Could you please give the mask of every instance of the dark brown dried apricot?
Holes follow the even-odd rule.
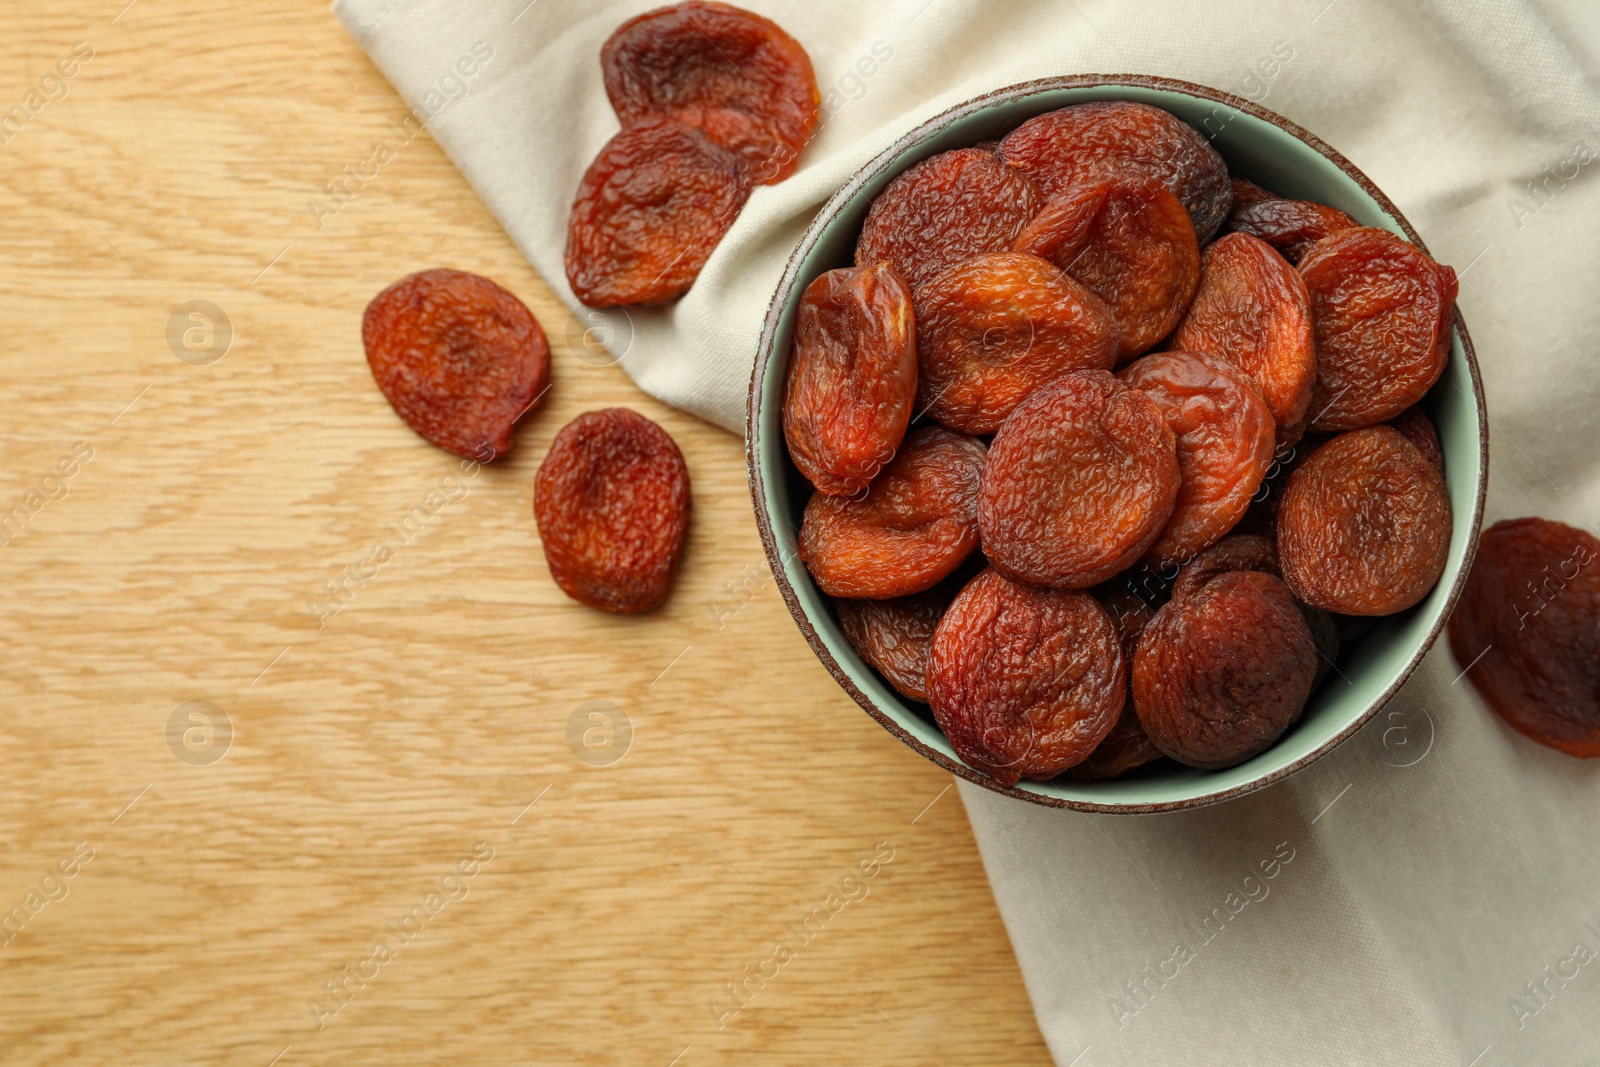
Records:
[[[1440,471],[1444,472],[1444,458],[1441,443],[1434,423],[1420,407],[1413,405],[1386,423],[1399,431]]]
[[[918,409],[949,428],[975,434],[993,433],[1017,404],[1038,387],[1070,370],[1110,368],[1116,358],[1119,333],[1113,313],[1099,298],[1046,261],[1030,255],[1002,251],[971,258],[934,277],[915,292]]]
[[[936,720],[962,760],[1008,786],[1022,778],[1049,780],[1085,758],[1112,728],[1126,701],[1126,665],[1115,630],[1099,603],[1085,593],[1068,590],[1042,590],[1015,584],[990,568],[971,581],[959,594],[935,630],[927,670],[927,694]]]
[[[1181,484],[1173,510],[1162,532],[1145,557],[1156,568],[1180,564],[1219,541],[1235,526],[1248,508],[1272,462],[1276,424],[1256,384],[1239,367],[1213,354],[1174,351],[1146,355],[1117,374],[1122,383],[1150,398],[1162,412],[1175,437]]]
[[[798,540],[798,554],[823,592],[836,597],[860,599],[889,599],[927,590],[954,571],[978,547],[977,495],[986,452],[980,441],[935,425],[908,433],[897,454],[859,499],[815,493],[805,508]]]
[[[565,256],[566,276],[575,295],[585,305],[596,308],[664,302],[688,292],[718,243],[739,214],[750,192],[736,157],[694,129],[668,118],[626,128],[609,141],[585,172],[571,210]]]
[[[661,426],[629,409],[613,408],[584,413],[565,426],[556,436],[535,478],[534,510],[542,546],[552,577],[565,594],[587,605],[612,612],[637,613],[651,610],[665,601],[686,538],[691,500],[688,470],[678,446]]]
[[[1044,199],[1031,182],[1015,170],[1000,164],[992,154],[974,149],[960,149],[941,153],[915,164],[890,181],[869,208],[856,249],[856,265],[891,262],[915,290],[936,275],[975,255],[1009,250],[1024,226],[1036,215]]]
[[[1194,301],[1172,337],[1170,348],[1214,353],[1238,365],[1256,381],[1277,422],[1280,442],[1292,442],[1303,428],[1317,372],[1311,311],[1306,287],[1298,273],[1266,243],[1248,234],[1235,233],[1221,237],[1203,251],[1200,285]]]
[[[1299,717],[1312,688],[1318,657],[1311,632],[1283,580],[1254,570],[1222,573],[1190,596],[1169,601],[1144,630],[1132,666],[1132,689],[1136,713],[1153,745],[1166,755],[1194,768],[1218,769],[1236,765],[1267,749]]]
[[[1389,426],[1374,426],[1340,435],[1317,449],[1291,476],[1278,513],[1277,540],[1284,577],[1301,601],[1334,612],[1353,615],[1389,615],[1415,605],[1434,587],[1445,566],[1452,530],[1451,507],[1442,475],[1403,435]]]
[[[1314,244],[1298,266],[1309,295],[1315,324],[1317,375],[1310,428],[1324,433],[1362,428],[1388,419],[1419,401],[1438,379],[1448,360],[1458,282],[1453,269],[1436,263],[1422,251],[1383,229],[1359,228],[1341,231]]]
[[[1258,237],[1276,249],[1291,263],[1298,263],[1312,244],[1339,231],[1358,227],[1359,223],[1344,212],[1315,202],[1283,198],[1240,179],[1234,179],[1233,207],[1224,226],[1224,232],[1243,232]],[[1250,187],[1242,195],[1241,185]]]
[[[1282,573],[1275,542],[1263,536],[1241,534],[1227,537],[1195,557],[1184,565],[1173,586],[1173,599],[1189,597],[1221,574],[1237,571],[1256,571],[1281,577]]]
[[[1466,586],[1449,622],[1451,652],[1486,703],[1517,731],[1537,742],[1581,758],[1600,758],[1600,565],[1600,541],[1586,531],[1540,517],[1500,521],[1483,533]]]
[[[1136,171],[1070,186],[1051,200],[1017,237],[1015,250],[1047,258],[1108,303],[1123,335],[1118,361],[1125,362],[1147,351],[1174,329],[1194,296],[1199,282],[1200,249],[1187,213],[1172,191],[1160,181]]]
[[[978,506],[978,522],[985,554],[994,568],[1015,580],[1056,588],[1085,588],[1112,577],[1140,558],[1156,540],[1172,511],[1180,483],[1174,436],[1156,403],[1102,371],[1076,371],[1038,389],[1017,407],[995,435],[983,474]]]
[[[959,571],[931,589],[921,593],[889,600],[837,599],[834,603],[842,633],[862,658],[882,675],[903,696],[915,702],[927,703],[926,672],[929,650],[937,624],[964,584]]]
[[[439,269],[415,273],[386,288],[367,305],[362,324],[363,345],[376,382],[399,416],[424,439],[455,454],[487,462],[508,451],[513,424],[541,398],[549,382],[550,354],[545,333],[519,298],[487,278],[457,270]]]
[[[1170,113],[1150,105],[1123,101],[1104,101],[1076,105],[1040,115],[1021,124],[1003,139],[997,156],[1035,181],[1049,198],[1061,194],[1066,188],[1108,170],[1137,169],[1165,183],[1184,205],[1202,245],[1216,233],[1229,212],[1231,187],[1226,165],[1219,153],[1199,131]]]
[[[1257,535],[1276,541],[1277,516],[1284,490],[1292,473],[1308,456],[1329,439],[1326,435],[1306,434],[1293,443],[1279,445],[1261,486],[1245,515],[1235,528],[1235,533]]]
[[[1108,780],[1160,758],[1162,754],[1149,740],[1138,720],[1130,694],[1112,729],[1085,759],[1068,770],[1068,774],[1080,780]],[[1117,633],[1126,663],[1131,664],[1141,632],[1154,616],[1154,611],[1140,597],[1125,591],[1115,591],[1103,598],[1101,602]]]
[[[663,115],[702,130],[710,140],[736,154],[757,184],[774,184],[792,175],[820,117],[820,97],[811,61],[802,46],[772,21],[748,11],[722,3],[691,1],[637,15],[617,29],[602,47],[601,62],[606,92],[623,126],[633,126]]]
[[[803,475],[822,493],[851,495],[861,492],[894,456],[910,419],[917,391],[917,348],[910,289],[887,263],[869,267],[838,269],[824,273],[807,287],[797,312],[782,423],[790,456]]]

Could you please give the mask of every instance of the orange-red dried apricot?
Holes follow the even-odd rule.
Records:
[[[1279,441],[1296,440],[1303,427],[1317,372],[1311,312],[1306,287],[1298,273],[1268,245],[1249,234],[1233,233],[1221,237],[1203,251],[1200,286],[1193,302],[1169,343],[1173,349],[1210,352],[1237,364],[1256,381],[1279,426]]]
[[[1483,533],[1463,595],[1448,623],[1452,653],[1486,703],[1517,731],[1537,742],[1581,758],[1600,758],[1600,541],[1586,531],[1540,517],[1500,521]]]
[[[1154,746],[1168,756],[1194,768],[1215,769],[1234,766],[1267,749],[1298,718],[1311,691],[1319,657],[1310,630],[1283,580],[1254,570],[1219,574],[1191,596],[1170,600],[1143,631],[1132,665],[1132,690],[1137,716]]]
[[[819,118],[820,97],[811,61],[802,46],[772,21],[748,11],[721,3],[693,0],[639,15],[619,27],[602,47],[601,62],[606,92],[623,126],[633,126],[663,115],[702,130],[710,140],[736,153],[756,183],[773,184],[790,176],[797,168],[800,151],[811,138]]]
[[[585,305],[598,308],[669,301],[688,291],[718,243],[739,214],[750,192],[737,158],[693,128],[668,118],[623,129],[604,147],[583,176],[571,210],[565,254],[566,276],[575,295]]]
[[[1116,357],[1119,336],[1115,317],[1103,301],[1046,261],[1032,255],[1004,252],[973,257],[934,277],[916,291],[915,301],[918,410],[946,426],[973,434],[991,434],[1030,392],[1065,372],[1080,369],[1109,369]]]
[[[459,455],[486,462],[509,450],[512,425],[541,398],[549,382],[550,358],[546,334],[520,299],[487,278],[456,270],[438,269],[412,274],[382,291],[367,305],[362,324],[363,345],[375,380],[399,416],[424,439]]]
[[[851,495],[862,492],[897,450],[912,413],[917,390],[917,348],[910,291],[891,266],[882,263],[871,267],[838,269],[824,273],[807,287],[798,310],[783,413],[783,425],[790,456],[803,475],[822,493]]]
[[[856,265],[890,262],[915,289],[936,275],[972,256],[1009,250],[1024,226],[1036,215],[1043,201],[1031,181],[987,152],[974,149],[960,149],[941,153],[915,164],[891,180],[870,206],[856,248]]]
[[[1243,232],[1258,237],[1276,249],[1291,263],[1298,263],[1312,244],[1339,231],[1360,226],[1354,219],[1337,209],[1313,202],[1283,198],[1236,177],[1233,182],[1234,202],[1224,228],[1225,232]]]
[[[798,538],[798,554],[823,592],[836,597],[860,599],[890,599],[926,590],[953,572],[978,547],[977,494],[986,451],[979,441],[935,425],[908,433],[896,456],[871,484],[863,497],[855,498],[816,493],[806,505]]]
[[[1019,405],[995,435],[983,474],[977,520],[986,557],[997,570],[1015,580],[1056,588],[1085,588],[1112,577],[1140,558],[1156,540],[1172,511],[1180,483],[1174,436],[1156,403],[1102,371],[1076,371],[1038,389]]]
[[[534,510],[541,542],[552,577],[565,594],[587,605],[612,612],[637,613],[651,610],[665,601],[686,537],[691,499],[688,470],[678,446],[661,426],[629,409],[613,408],[581,414],[558,433],[536,476]]]
[[[1442,474],[1401,434],[1389,426],[1374,426],[1340,435],[1317,449],[1291,476],[1278,513],[1277,538],[1283,576],[1300,600],[1333,612],[1354,615],[1388,615],[1415,605],[1434,587],[1445,566],[1452,529],[1450,504]]]
[[[1199,281],[1200,249],[1186,210],[1169,188],[1160,181],[1135,171],[1069,186],[1050,201],[1017,237],[1014,248],[1049,259],[1109,304],[1123,336],[1119,359],[1123,363],[1150,349],[1175,328],[1195,294]]]
[[[1173,599],[1191,596],[1219,575],[1236,571],[1256,571],[1281,577],[1282,573],[1275,542],[1265,537],[1245,533],[1226,537],[1185,564],[1173,585]]]
[[[1439,471],[1444,472],[1444,458],[1441,443],[1434,423],[1420,407],[1413,405],[1386,423],[1402,433]]]
[[[1310,298],[1315,325],[1317,373],[1310,428],[1324,433],[1362,428],[1389,419],[1419,401],[1440,376],[1448,360],[1458,283],[1453,269],[1438,264],[1417,248],[1381,228],[1354,228],[1336,233],[1314,244],[1298,265]]]
[[[1068,775],[1081,780],[1105,780],[1121,776],[1131,770],[1160,758],[1162,754],[1150,741],[1139,722],[1130,695],[1111,730],[1085,759],[1068,770]],[[1131,665],[1140,634],[1154,615],[1154,611],[1139,597],[1127,591],[1114,591],[1100,601],[1116,631],[1127,663]]]
[[[1256,385],[1239,367],[1211,353],[1175,352],[1153,353],[1132,363],[1117,375],[1124,384],[1150,398],[1162,412],[1175,436],[1181,482],[1173,512],[1145,558],[1157,568],[1180,564],[1222,539],[1246,512],[1273,460],[1276,423]]]
[[[1020,778],[1047,780],[1084,759],[1112,728],[1126,701],[1126,666],[1116,632],[1100,605],[1085,593],[1068,590],[1041,590],[1013,583],[991,568],[972,580],[957,597],[935,630],[927,668],[927,693],[935,718],[961,760],[1010,786]]]
[[[962,586],[962,571],[924,592],[890,600],[838,599],[834,603],[842,633],[863,659],[880,673],[903,696],[915,702],[927,703],[926,668],[933,635],[939,621]]]
[[[1101,101],[1071,106],[1031,118],[1003,138],[997,156],[1035,181],[1052,198],[1068,187],[1109,170],[1134,169],[1164,182],[1185,206],[1202,245],[1215,234],[1228,214],[1232,191],[1226,165],[1219,153],[1199,131],[1167,111],[1145,104],[1122,101]]]

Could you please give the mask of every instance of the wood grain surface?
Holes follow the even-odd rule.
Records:
[[[319,229],[308,205],[406,108],[319,0],[97,0],[0,8],[3,377],[0,680],[0,1059],[9,1064],[873,1064],[1043,1064],[1048,1062],[952,780],[891,739],[842,694],[811,655],[765,575],[738,438],[649,400],[617,369],[583,357],[580,334],[433,141],[420,136]],[[409,432],[374,386],[360,348],[359,317],[370,296],[404,273],[447,265],[492,276],[527,301],[552,337],[555,385],[505,461],[473,473]],[[661,422],[686,452],[696,500],[687,556],[669,606],[649,618],[613,618],[568,602],[550,582],[531,516],[531,478],[555,431],[578,412],[620,403]],[[209,300],[232,326],[231,346],[211,362],[220,332],[174,309]]]

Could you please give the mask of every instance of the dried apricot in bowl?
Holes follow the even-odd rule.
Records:
[[[1338,232],[1313,245],[1298,265],[1310,297],[1315,324],[1317,372],[1311,429],[1324,433],[1361,428],[1389,419],[1419,401],[1436,382],[1448,362],[1457,279],[1453,269],[1438,264],[1417,248],[1381,228],[1356,228]]]
[[[819,117],[820,97],[811,61],[802,46],[771,20],[728,4],[692,1],[644,13],[620,26],[602,47],[601,63],[607,95],[624,126],[635,125],[662,114],[702,130],[712,141],[734,152],[759,184],[774,184],[794,174],[801,149],[810,140]]]
[[[1242,179],[1234,178],[1234,203],[1224,228],[1225,232],[1243,232],[1258,237],[1276,249],[1292,264],[1297,264],[1315,242],[1340,231],[1357,227],[1358,223],[1342,211],[1317,203],[1280,197]]]
[[[1112,729],[1083,761],[1070,768],[1067,773],[1078,780],[1097,781],[1119,777],[1136,768],[1161,758],[1162,754],[1150,741],[1138,720],[1130,694]],[[1101,600],[1102,606],[1113,623],[1127,664],[1131,664],[1140,635],[1154,615],[1153,611],[1140,597],[1125,591],[1114,591]]]
[[[1301,601],[1340,614],[1374,616],[1389,615],[1417,604],[1433,588],[1444,570],[1451,536],[1452,514],[1443,476],[1409,440],[1389,426],[1375,426],[1340,435],[1317,449],[1290,477],[1277,516],[1277,541],[1284,577]]]
[[[938,623],[962,585],[959,572],[932,589],[905,597],[886,600],[837,600],[835,604],[841,631],[862,658],[884,676],[901,695],[915,702],[926,703],[926,668],[933,635]]]
[[[978,547],[977,500],[980,475],[985,462],[985,447],[976,439],[936,426],[927,426],[908,434],[895,458],[872,483],[863,497],[853,498],[816,493],[806,505],[798,539],[798,553],[820,588],[831,596],[858,599],[889,599],[927,590],[956,570]]]
[[[851,495],[862,492],[896,452],[909,422],[917,391],[917,349],[911,295],[903,280],[888,264],[841,269],[825,272],[807,287],[798,312],[783,412],[783,427],[791,458],[818,492]]]
[[[1086,588],[1113,576],[1141,558],[1161,533],[1176,500],[1180,478],[1173,433],[1155,402],[1102,371],[1073,371],[1036,391],[1014,410],[995,436],[984,471],[978,505],[978,524],[986,557],[998,571],[1015,580],[1056,588]]]
[[[1152,743],[1167,756],[1198,769],[1217,769],[1233,766],[1268,748],[1298,718],[1311,691],[1318,659],[1313,637],[1287,586],[1278,578],[1260,572],[1238,571],[1219,575],[1190,596],[1168,602],[1144,630],[1133,661],[1132,690],[1136,713]]]
[[[1449,636],[1453,655],[1481,696],[1509,725],[1533,740],[1580,758],[1600,758],[1600,540],[1583,530],[1538,517],[1500,521],[1483,533],[1464,592],[1450,619]]]
[[[1022,778],[1048,780],[1085,758],[1112,728],[1126,701],[1126,667],[1116,632],[1102,607],[1086,593],[1068,590],[1043,590],[1015,584],[990,568],[972,580],[956,598],[935,631],[927,668],[927,693],[936,720],[960,758],[1007,786]]]
[[[545,333],[521,300],[489,279],[458,270],[438,269],[412,274],[379,293],[367,306],[362,323],[363,344],[374,378],[398,415],[424,439],[455,454],[487,462],[509,450],[513,424],[541,398],[550,378],[550,353]]]
[[[742,209],[750,191],[737,158],[692,128],[668,118],[623,129],[604,146],[581,180],[569,218],[565,265],[569,285],[581,303],[594,308],[657,303],[677,298],[689,290],[713,251]]]
[[[973,257],[932,278],[917,291],[914,302],[917,333],[917,408],[940,424],[972,434],[991,434],[1029,393],[1068,370],[1109,369],[1117,356],[1119,331],[1113,313],[1100,298],[1044,260],[1032,255],[1004,252]]]
[[[691,498],[688,470],[676,443],[659,425],[629,409],[613,408],[581,414],[558,433],[535,479],[534,511],[544,552],[553,579],[567,595],[591,607],[619,613],[639,613],[654,609],[665,600],[686,538]]]

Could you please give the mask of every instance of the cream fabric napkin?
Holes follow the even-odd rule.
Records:
[[[1383,718],[1312,768],[1268,792],[1193,813],[1135,819],[1045,810],[964,786],[962,793],[1044,1034],[1059,1065],[1218,1064],[1581,1065],[1600,1061],[1600,769],[1523,741],[1484,710],[1441,645]],[[1402,207],[1439,257],[1462,273],[1461,303],[1482,360],[1491,409],[1493,464],[1488,520],[1537,513],[1600,530],[1597,340],[1600,332],[1600,12],[1592,0],[920,0],[745,1],[785,26],[812,54],[827,115],[795,178],[757,191],[689,295],[670,310],[581,314],[643,389],[683,409],[737,430],[761,318],[786,256],[817,209],[850,174],[898,135],[952,103],[1009,83],[1060,73],[1128,71],[1174,76],[1227,89],[1289,116],[1352,158]],[[567,206],[587,162],[617,127],[601,86],[597,49],[615,25],[652,4],[627,0],[336,0],[335,12],[429,127],[534,266],[570,302],[562,265]]]

